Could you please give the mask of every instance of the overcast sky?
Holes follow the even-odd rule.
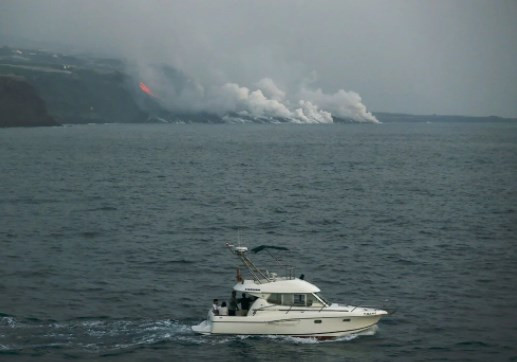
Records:
[[[277,0],[233,1],[84,0],[0,0],[0,45],[19,46],[30,43],[76,53],[84,51],[115,55],[136,63],[167,63],[180,69],[201,84],[235,83],[251,89],[262,79],[271,79],[277,87],[287,92],[308,88],[332,94],[341,90],[358,92],[369,111],[401,112],[423,114],[493,115],[517,117],[517,1],[437,0],[430,1],[366,0],[348,1],[344,0],[282,1]]]

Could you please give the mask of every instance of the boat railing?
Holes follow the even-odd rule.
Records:
[[[279,276],[277,273],[269,272],[269,269],[262,268],[258,268],[250,259],[246,254],[248,250],[246,247],[236,246],[232,244],[226,243],[226,247],[241,260],[242,264],[248,271],[256,282],[260,284],[267,282],[271,282],[281,278],[284,279],[295,279],[294,267],[290,265],[284,265],[277,262],[274,267],[278,270],[281,270],[285,272],[284,276]],[[238,280],[240,276],[238,273]]]
[[[263,268],[257,269],[265,276],[266,276],[265,280],[269,281],[273,281],[281,279],[288,280],[295,279],[295,268],[291,265],[281,265],[275,264],[277,265],[267,265]],[[280,273],[274,272],[272,270],[280,271]]]

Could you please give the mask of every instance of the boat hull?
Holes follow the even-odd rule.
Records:
[[[382,315],[350,317],[352,316],[307,316],[294,316],[275,319],[266,319],[262,317],[249,316],[241,317],[215,316],[192,328],[193,332],[209,335],[279,335],[299,337],[309,337],[321,339],[335,338],[359,333],[369,329],[377,324]]]

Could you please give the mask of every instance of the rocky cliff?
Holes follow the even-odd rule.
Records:
[[[59,124],[48,114],[45,103],[38,94],[34,87],[21,77],[11,76],[0,76],[0,127],[38,126],[51,126]]]

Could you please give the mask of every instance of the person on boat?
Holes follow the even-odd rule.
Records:
[[[213,302],[212,309],[212,313],[215,315],[219,315],[219,310],[218,299],[214,299]]]
[[[242,316],[246,316],[248,312],[251,303],[251,299],[248,297],[247,297],[245,293],[242,293],[242,297],[238,300],[240,304],[241,308],[241,314]]]
[[[241,274],[240,272],[240,268],[237,268],[236,278],[237,282],[244,283],[244,279],[243,279]]]
[[[235,316],[237,311],[239,310],[237,297],[236,296],[236,291],[232,291],[232,295],[229,304],[228,311],[228,315],[231,316]]]
[[[228,310],[227,305],[225,301],[224,300],[218,310],[220,316],[228,316]]]

